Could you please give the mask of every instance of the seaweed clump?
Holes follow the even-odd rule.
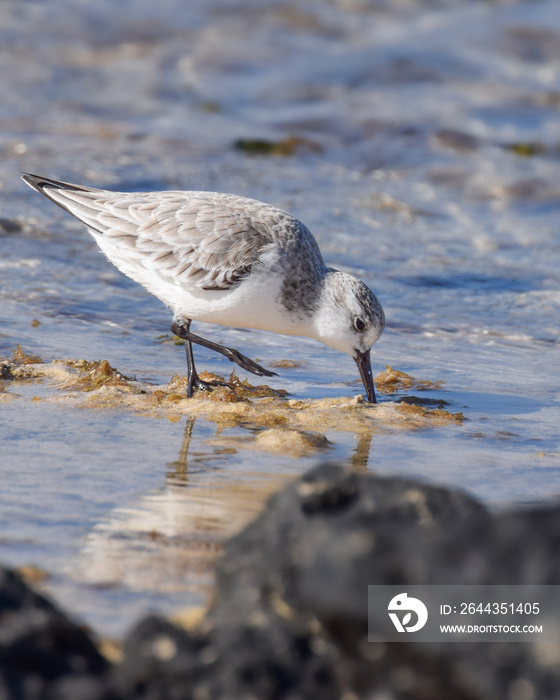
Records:
[[[95,390],[103,386],[111,386],[128,387],[128,382],[133,381],[133,379],[126,376],[109,364],[108,360],[88,361],[84,359],[70,359],[63,362],[69,367],[79,370],[79,375],[73,387],[87,392]]]
[[[208,392],[197,392],[196,397],[216,402],[227,403],[249,402],[256,399],[271,398],[284,398],[288,397],[288,392],[281,389],[274,389],[267,385],[251,385],[247,379],[241,380],[234,369],[227,381],[217,375],[207,371],[200,373],[200,378],[213,386],[213,390]],[[170,383],[174,390],[178,388],[186,388],[188,378],[175,376]]]
[[[401,371],[397,370],[390,366],[386,366],[385,370],[376,376],[375,381],[376,388],[383,394],[393,394],[399,391],[439,389],[443,383],[442,381],[419,380]]]
[[[313,141],[299,136],[288,136],[281,140],[275,141],[259,138],[242,138],[235,141],[233,145],[236,150],[241,151],[250,155],[281,156],[291,156],[297,151],[319,152],[321,149],[319,145]]]
[[[38,356],[26,353],[18,343],[13,353],[12,359],[4,359],[0,364],[0,379],[5,380],[11,380],[36,377],[40,374],[31,366],[44,364],[42,359]]]
[[[31,354],[25,353],[18,343],[13,353],[13,361],[18,365],[43,364],[43,360],[39,357]]]

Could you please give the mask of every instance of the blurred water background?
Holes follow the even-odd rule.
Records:
[[[556,500],[560,492],[559,410],[560,244],[560,5],[557,1],[387,0],[159,0],[2,0],[0,10],[0,356],[9,358],[17,345],[47,361],[68,357],[107,360],[127,375],[162,383],[185,368],[182,348],[161,342],[171,320],[162,304],[107,263],[83,227],[21,183],[21,170],[119,190],[204,189],[231,192],[267,201],[294,213],[315,233],[328,263],[365,279],[385,307],[388,327],[373,352],[374,373],[388,365],[443,386],[429,393],[465,415],[465,423],[433,430],[372,436],[366,457],[356,435],[331,430],[329,458],[349,461],[359,451],[367,469],[460,487],[494,508]],[[63,404],[30,400],[49,391],[38,384],[6,388],[20,398],[0,405],[0,561],[12,565],[34,564],[49,573],[43,589],[102,633],[119,634],[141,613],[203,603],[210,587],[212,563],[224,537],[237,530],[283,482],[320,461],[318,455],[299,458],[211,446],[215,425],[201,419],[179,423],[116,411],[77,411]],[[213,326],[205,334],[266,363],[285,358],[301,362],[269,383],[298,397],[343,396],[362,392],[353,361],[309,340]],[[199,366],[221,374],[231,369],[223,358],[199,348]]]

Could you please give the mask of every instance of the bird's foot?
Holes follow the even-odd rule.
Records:
[[[193,377],[190,377],[187,385],[186,394],[187,398],[192,398],[195,392],[211,392],[218,386],[229,386],[227,382],[223,382],[218,380],[214,380],[211,382],[203,381],[197,374]]]
[[[238,351],[232,348],[223,348],[229,352],[223,354],[231,361],[236,363],[244,369],[258,376],[266,376],[268,377],[277,376],[277,373],[266,369]]]

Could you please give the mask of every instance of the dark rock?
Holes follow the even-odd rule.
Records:
[[[34,592],[12,571],[0,567],[0,698],[8,700],[23,700],[47,697],[57,681],[63,677],[83,677],[101,674],[107,670],[108,664],[99,653],[86,633],[66,617],[46,599]]]
[[[17,221],[12,219],[2,218],[0,216],[0,233],[8,233],[6,234],[18,233],[22,231],[22,225]]]
[[[229,543],[219,564],[217,575],[217,601],[210,616],[219,620],[224,613],[219,601],[235,598],[236,604],[226,617],[245,615],[244,608],[251,608],[262,589],[274,590],[288,605],[310,610],[315,616],[322,605],[332,613],[333,605],[341,607],[340,614],[346,618],[367,613],[367,585],[378,583],[426,583],[426,568],[419,556],[420,542],[425,548],[444,531],[449,532],[465,521],[490,522],[490,517],[478,503],[460,493],[403,479],[384,478],[347,471],[333,466],[326,466],[312,471],[274,497],[265,512]]]
[[[560,508],[491,517],[479,504],[458,492],[403,479],[382,478],[369,474],[359,474],[330,466],[314,470],[273,497],[264,513],[229,543],[218,568],[216,600],[207,618],[207,631],[221,659],[234,649],[238,658],[251,633],[256,648],[255,664],[262,648],[284,668],[289,667],[285,651],[298,635],[308,634],[307,647],[322,651],[322,656],[300,656],[299,674],[304,677],[312,664],[325,670],[332,682],[328,689],[338,697],[346,693],[367,697],[420,699],[520,697],[553,698],[560,694],[560,669],[530,644],[375,644],[367,642],[367,588],[368,584],[473,583],[559,583],[560,571],[554,554],[560,543]],[[305,695],[295,681],[295,697],[314,697]],[[288,691],[277,696],[270,692],[258,697],[291,697]],[[222,686],[218,698],[227,696]]]
[[[417,652],[409,645],[393,645],[390,653],[367,643],[367,584],[419,582],[426,579],[426,569],[419,555],[419,546],[427,547],[444,531],[449,531],[468,519],[488,523],[491,517],[472,499],[452,491],[402,479],[383,478],[349,471],[327,465],[305,475],[272,498],[265,512],[228,544],[218,567],[216,600],[206,620],[206,630],[220,657],[228,657],[233,668],[259,665],[264,657],[277,677],[291,680],[278,696],[262,685],[255,697],[339,697],[346,691],[365,693],[375,677],[380,680],[378,690],[391,688],[388,655],[397,665],[390,671],[418,687],[418,694],[409,697],[469,697],[440,671],[441,660],[422,658],[416,664]],[[231,674],[227,682],[240,694],[243,688]],[[252,660],[246,650],[250,639],[254,650]],[[225,685],[216,689],[225,697]]]
[[[48,691],[45,700],[124,700],[126,699],[110,686],[108,677],[104,674],[74,674],[64,676],[49,685]]]
[[[186,632],[162,618],[155,616],[149,616],[141,621],[128,635],[124,644],[124,662],[115,670],[113,687],[120,697],[150,700],[169,700],[191,697],[190,690],[200,676],[207,672],[207,665],[203,664],[204,655],[200,653],[205,645],[199,640],[195,640]]]

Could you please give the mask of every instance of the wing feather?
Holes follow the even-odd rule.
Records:
[[[238,196],[207,192],[183,192],[121,193],[89,188],[26,174],[26,181],[81,221],[96,234],[97,239],[111,241],[111,254],[107,253],[117,263],[121,250],[123,259],[153,271],[167,279],[179,282],[188,280],[202,289],[227,289],[236,284],[254,268],[265,249],[270,246],[300,245],[302,233],[319,266],[323,263],[314,239],[296,219],[275,207]]]

